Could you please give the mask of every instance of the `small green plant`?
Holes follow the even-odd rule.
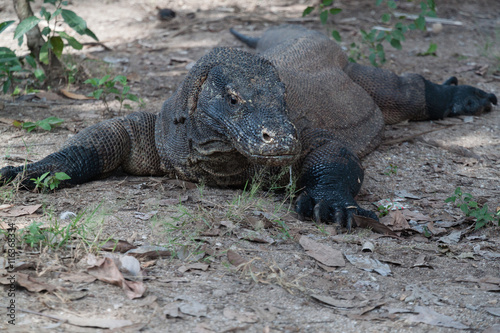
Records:
[[[92,78],[85,81],[84,83],[93,85],[91,86],[97,89],[88,95],[102,101],[106,111],[110,111],[108,99],[110,95],[115,95],[114,99],[121,103],[118,112],[120,112],[124,106],[127,109],[132,109],[130,104],[124,104],[124,101],[128,100],[139,103],[140,108],[144,106],[144,101],[136,96],[136,95],[129,93],[130,87],[127,82],[127,78],[123,75],[119,75],[112,79],[110,75],[107,75],[101,78]],[[118,86],[118,85],[122,86],[121,91]]]
[[[72,178],[64,172],[57,172],[53,175],[50,175],[50,172],[47,172],[36,178],[30,178],[35,184],[35,190],[40,190],[44,192],[49,190],[53,190],[57,189],[62,181],[67,180]]]
[[[386,167],[384,174],[388,176],[397,175],[398,171],[398,166],[391,163],[390,162],[388,167]]]
[[[21,235],[21,240],[25,243],[31,247],[33,247],[46,239],[43,231],[41,227],[43,223],[41,222],[33,222],[26,228],[22,230]]]
[[[377,208],[378,213],[379,211],[379,217],[383,217],[388,215],[391,209],[392,205],[386,205],[388,206],[380,205]]]
[[[436,17],[435,6],[435,0],[430,0],[420,1],[420,12],[417,18],[410,24],[405,24],[405,16],[396,12],[397,6],[397,1],[393,0],[375,0],[376,7],[386,2],[387,8],[387,12],[383,13],[381,17],[381,23],[390,27],[384,28],[373,28],[368,32],[362,29],[360,31],[362,44],[368,47],[369,53],[367,57],[372,65],[378,67],[382,65],[386,62],[384,43],[388,43],[394,48],[398,50],[402,49],[401,42],[405,40],[405,33],[410,30],[420,30],[425,31],[426,16],[432,17]],[[327,24],[328,15],[338,15],[342,10],[335,7],[331,8],[334,4],[334,0],[323,0],[318,7],[320,14],[320,20],[323,25]],[[354,62],[366,56],[361,52],[361,48],[355,43],[350,44],[349,59],[350,61]],[[421,55],[435,54],[437,48],[436,44],[431,43],[429,49]],[[314,11],[315,6],[311,6],[304,9],[303,16],[307,15]],[[341,41],[341,37],[337,30],[333,30],[332,36],[336,41]]]
[[[481,228],[490,222],[495,223],[500,226],[500,210],[495,213],[490,213],[489,208],[487,204],[485,204],[481,207],[471,194],[462,192],[461,188],[457,187],[455,190],[453,195],[449,197],[444,201],[447,203],[453,203],[468,217],[472,217],[476,219],[475,226],[475,230]]]
[[[75,38],[62,31],[55,28],[62,22],[66,23],[67,25],[81,35],[86,35],[98,41],[96,36],[87,26],[86,22],[82,18],[72,11],[62,7],[68,5],[68,1],[56,0],[44,0],[43,4],[50,4],[55,7],[53,12],[49,11],[46,7],[42,6],[39,13],[40,17],[32,16],[25,19],[17,25],[14,35],[14,39],[18,39],[19,45],[23,44],[24,35],[35,26],[44,21],[46,22],[46,26],[41,30],[41,34],[46,38],[46,42],[42,45],[38,59],[41,63],[48,64],[50,59],[49,52],[52,52],[57,58],[61,58],[65,45],[63,39],[67,41],[67,45],[79,51],[84,47]]]
[[[58,126],[63,123],[63,120],[59,118],[52,116],[42,120],[34,122],[25,122],[21,123],[16,121],[15,123],[14,121],[14,126],[22,128],[30,132],[36,129],[36,128],[40,128],[47,131],[51,131],[54,127]]]
[[[337,7],[333,7],[334,0],[323,0],[318,6],[319,15],[321,23],[324,25],[327,23],[328,17],[330,15],[336,15],[343,11],[342,9]],[[303,11],[302,16],[304,17],[308,15],[314,11],[316,7],[314,6],[309,6]],[[341,38],[340,34],[337,30],[333,30],[331,34],[334,39],[340,42]],[[332,8],[327,8],[331,6]]]

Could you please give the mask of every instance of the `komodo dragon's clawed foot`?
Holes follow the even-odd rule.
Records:
[[[496,95],[468,85],[458,85],[458,81],[456,77],[451,77],[441,85],[435,84],[426,80],[426,99],[428,112],[431,119],[441,119],[448,116],[471,115],[479,115],[488,112],[492,110],[493,105],[497,105],[498,101]]]
[[[305,220],[305,218],[311,218],[317,223],[334,222],[346,228],[350,231],[352,227],[357,226],[353,221],[353,215],[359,215],[371,218],[378,221],[376,214],[368,210],[362,208],[351,198],[344,197],[340,194],[335,192],[316,196],[303,192],[297,200],[296,207],[296,211],[300,220]]]

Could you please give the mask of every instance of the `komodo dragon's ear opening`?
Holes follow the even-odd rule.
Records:
[[[194,93],[189,96],[188,95],[187,107],[189,115],[193,114],[197,107],[199,94],[200,94],[203,83],[207,80],[207,75],[203,75],[205,76],[200,77],[195,84],[195,89]]]

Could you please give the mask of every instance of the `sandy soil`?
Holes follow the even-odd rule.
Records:
[[[9,296],[8,271],[0,270],[1,293],[0,328],[20,332],[67,331],[90,332],[114,329],[118,332],[430,332],[454,332],[461,329],[477,332],[499,332],[500,251],[499,228],[492,225],[474,232],[473,222],[445,200],[459,186],[492,211],[500,206],[500,114],[497,106],[491,113],[478,117],[463,117],[431,122],[416,122],[387,126],[385,144],[363,160],[367,177],[358,201],[365,208],[376,210],[375,201],[404,196],[402,213],[387,219],[401,226],[402,219],[421,232],[426,225],[431,235],[407,229],[390,238],[360,227],[350,234],[333,226],[298,221],[285,194],[218,189],[166,179],[120,175],[47,194],[7,190],[14,197],[4,202],[15,207],[42,205],[34,214],[2,218],[2,227],[14,222],[20,228],[39,221],[45,227],[70,224],[59,216],[65,212],[82,213],[80,234],[90,240],[86,244],[77,233],[63,249],[21,247],[16,259],[17,289],[14,297]],[[233,26],[249,34],[258,35],[268,27],[283,23],[297,23],[323,32],[334,27],[342,33],[344,47],[359,39],[359,29],[371,29],[385,10],[368,0],[335,2],[344,10],[323,28],[316,15],[302,19],[300,15],[309,2],[284,0],[274,1],[103,1],[76,1],[68,7],[83,17],[109,51],[100,46],[88,46],[73,57],[87,75],[103,77],[106,73],[127,75],[133,93],[144,99],[146,111],[157,112],[181,81],[194,61],[216,46],[242,47],[227,31]],[[441,32],[410,33],[400,52],[387,47],[387,68],[399,73],[416,72],[438,83],[455,74],[461,83],[470,84],[500,96],[500,8],[496,0],[468,1],[438,1],[438,17],[459,21],[462,25],[443,24]],[[38,159],[57,150],[68,137],[103,118],[103,105],[97,101],[78,101],[60,97],[56,100],[33,98],[16,99],[3,95],[0,101],[1,118],[32,121],[54,116],[64,119],[64,124],[55,130],[26,133],[4,122],[0,122],[0,167]],[[140,249],[159,245],[170,251],[161,258],[140,258],[141,272],[131,270],[124,274],[137,281],[123,288],[94,278],[96,266],[102,268],[109,281],[110,270],[103,269],[103,263],[92,263],[91,252],[100,259],[111,254],[95,250],[109,238],[126,241]],[[16,48],[19,55],[27,52],[11,40],[14,26],[0,34],[0,45]],[[174,9],[178,16],[170,22],[158,21],[155,6]],[[0,22],[16,18],[10,3],[0,5]],[[16,326],[9,325],[6,307],[14,298],[16,307]],[[80,94],[87,94],[91,89],[82,83],[63,87]],[[437,56],[420,57],[431,41],[438,45]],[[345,259],[371,259],[366,271]],[[416,12],[414,3],[401,3],[401,11]],[[122,266],[129,256],[116,253],[114,262],[122,262]],[[397,166],[397,174],[386,174],[390,165]],[[373,251],[365,250],[365,242],[371,243]],[[18,281],[28,273],[32,280]],[[123,290],[138,296],[131,300]]]

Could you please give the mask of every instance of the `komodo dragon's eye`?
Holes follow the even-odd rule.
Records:
[[[233,89],[229,88],[227,89],[228,99],[228,100],[231,105],[235,105],[241,102],[241,98],[240,97]]]
[[[236,96],[232,95],[230,95],[230,103],[234,105],[238,103],[238,98]]]

